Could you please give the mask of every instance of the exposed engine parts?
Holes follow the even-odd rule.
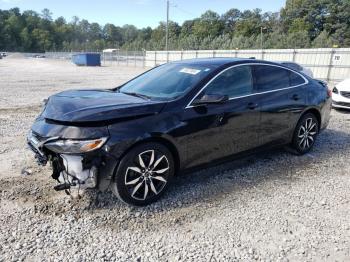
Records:
[[[53,172],[52,177],[57,180],[60,184],[54,188],[58,191],[65,190],[76,189],[81,190],[79,189],[95,188],[97,184],[97,174],[98,170],[95,165],[91,165],[89,168],[88,165],[84,165],[84,157],[77,155],[73,155],[61,154],[56,157],[52,160]]]
[[[83,188],[92,188],[96,187],[97,171],[97,167],[93,166],[89,169],[84,169],[83,164],[83,157],[79,156],[63,154],[59,156],[62,158],[65,170],[60,173],[58,180],[62,183],[69,182],[72,186],[77,185],[75,186],[80,186]]]

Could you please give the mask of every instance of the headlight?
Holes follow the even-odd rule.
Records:
[[[74,154],[90,152],[100,148],[104,145],[107,140],[107,138],[99,138],[101,139],[89,140],[59,140],[52,142],[45,143],[45,147],[50,150],[57,153],[61,153]]]
[[[339,92],[337,88],[335,86],[332,91],[333,93],[338,94]]]

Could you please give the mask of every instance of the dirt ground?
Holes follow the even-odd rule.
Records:
[[[111,193],[101,194],[90,192],[80,200],[74,200],[63,194],[54,191],[49,167],[41,168],[36,166],[31,152],[26,149],[25,137],[33,121],[40,111],[42,100],[50,95],[63,90],[75,88],[112,88],[145,70],[141,68],[127,67],[77,67],[68,61],[26,58],[16,55],[0,60],[0,261],[171,261],[255,261],[350,261],[350,113],[345,111],[332,111],[332,116],[328,129],[320,135],[313,151],[302,157],[294,156],[282,149],[256,155],[176,178],[173,186],[161,201],[146,208],[133,208],[121,203]],[[20,175],[23,168],[31,171],[30,175]]]

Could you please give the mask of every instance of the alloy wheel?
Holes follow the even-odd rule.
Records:
[[[131,197],[137,200],[145,200],[162,192],[166,184],[170,166],[167,157],[163,154],[155,150],[150,150],[140,153],[134,160],[134,165],[127,168],[125,176],[125,186],[127,187]]]
[[[313,146],[315,140],[316,134],[317,136],[318,127],[317,123],[311,118],[307,118],[304,122],[300,127],[298,133],[298,143],[299,147],[303,150],[307,150]]]

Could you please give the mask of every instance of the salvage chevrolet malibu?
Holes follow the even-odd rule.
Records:
[[[28,145],[34,152],[39,164],[44,165],[50,162],[53,170],[52,177],[59,182],[55,189],[69,192],[74,189],[95,188],[104,191],[110,188],[121,200],[129,204],[142,206],[152,203],[162,196],[171,183],[173,177],[181,171],[226,159],[231,156],[254,151],[267,146],[289,145],[297,154],[304,154],[311,150],[320,131],[327,127],[331,108],[331,92],[325,83],[312,79],[302,73],[276,63],[249,59],[214,58],[190,60],[169,63],[155,68],[114,89],[64,91],[48,98],[42,112],[35,121],[28,135]]]

